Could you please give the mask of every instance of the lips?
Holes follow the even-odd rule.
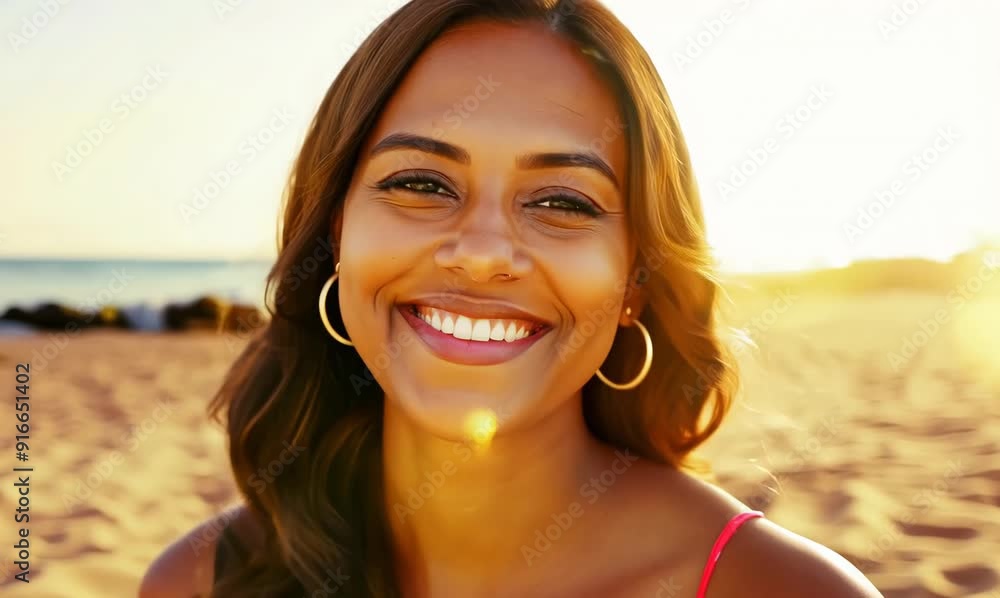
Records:
[[[505,362],[521,354],[552,329],[552,325],[545,320],[509,303],[458,295],[438,296],[417,299],[397,305],[398,311],[431,351],[443,360],[466,365],[489,365]]]

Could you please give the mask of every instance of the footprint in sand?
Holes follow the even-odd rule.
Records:
[[[923,537],[933,537],[954,540],[966,540],[974,538],[979,535],[979,531],[973,528],[960,526],[943,526],[927,524],[911,523],[899,523],[899,527],[905,535]]]
[[[963,566],[944,570],[942,574],[948,581],[962,587],[965,592],[972,593],[988,591],[1000,585],[1000,576],[995,569],[985,565],[977,564]]]
[[[959,497],[961,501],[971,502],[1000,507],[1000,494],[996,495],[974,494],[967,494]]]
[[[968,474],[972,477],[976,477],[983,478],[989,480],[1000,482],[1000,469],[990,469],[979,472],[970,474]]]

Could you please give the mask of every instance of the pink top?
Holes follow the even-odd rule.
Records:
[[[759,511],[749,511],[738,514],[731,519],[724,528],[716,540],[713,546],[704,570],[697,594],[697,598],[705,598],[707,590],[712,574],[725,546],[734,535],[741,525],[747,521],[759,517],[763,517],[763,513]]]

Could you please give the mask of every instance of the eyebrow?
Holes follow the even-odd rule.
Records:
[[[384,138],[373,147],[370,153],[370,158],[386,152],[401,149],[410,149],[438,155],[447,159],[468,165],[471,161],[468,152],[454,145],[424,136],[406,133],[395,133]]]
[[[517,156],[516,163],[520,169],[541,169],[565,167],[588,168],[598,172],[610,180],[616,188],[620,187],[618,179],[610,165],[598,155],[592,152],[575,153],[571,152],[557,152],[553,153],[527,154]],[[375,145],[370,152],[370,158],[394,150],[415,150],[436,155],[466,165],[471,164],[471,158],[468,152],[459,147],[436,139],[408,133],[393,133],[384,138]]]
[[[518,167],[524,169],[538,169],[564,167],[589,168],[597,171],[610,180],[619,189],[619,183],[613,170],[607,162],[594,153],[589,152],[583,153],[549,153],[522,155],[517,158]]]

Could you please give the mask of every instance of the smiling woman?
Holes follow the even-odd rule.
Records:
[[[149,568],[142,596],[664,596],[839,596],[878,596],[877,591],[845,559],[768,521],[724,492],[692,476],[691,452],[718,429],[737,385],[731,359],[715,329],[717,294],[691,162],[667,94],[647,54],[618,20],[596,1],[508,0],[414,0],[384,22],[349,61],[320,106],[289,184],[279,257],[270,274],[272,319],[235,363],[212,407],[228,425],[232,470],[246,502],[207,552],[188,549],[210,522],[175,543]],[[336,257],[304,281],[289,275],[328,241]]]

